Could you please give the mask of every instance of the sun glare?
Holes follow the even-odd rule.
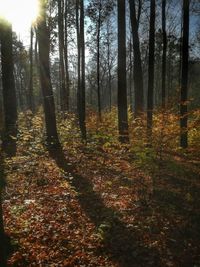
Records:
[[[36,19],[38,14],[38,0],[0,0],[0,17],[1,17],[7,20],[12,24],[13,30],[17,33],[22,33],[27,30]]]

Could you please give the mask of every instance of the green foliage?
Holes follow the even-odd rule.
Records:
[[[96,234],[98,238],[102,241],[106,239],[106,237],[107,239],[110,233],[111,225],[110,223],[105,223],[107,222],[100,224],[99,228],[98,226],[97,234]]]

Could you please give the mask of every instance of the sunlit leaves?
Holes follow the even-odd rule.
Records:
[[[182,266],[185,262],[183,252],[189,254],[193,263],[200,250],[199,243],[199,172],[197,152],[199,145],[199,110],[192,114],[189,126],[189,134],[191,149],[184,154],[178,150],[176,141],[179,133],[179,116],[171,112],[161,113],[155,111],[154,120],[153,142],[151,147],[146,144],[146,126],[144,117],[135,119],[129,114],[131,145],[122,145],[118,142],[117,133],[117,112],[114,108],[111,113],[103,114],[103,119],[101,123],[97,123],[97,118],[95,113],[88,111],[87,127],[88,131],[88,144],[82,143],[76,117],[71,115],[64,120],[58,117],[58,128],[62,143],[64,147],[63,154],[66,160],[61,168],[57,165],[55,160],[51,158],[44,145],[43,120],[39,112],[35,117],[30,112],[19,115],[19,132],[17,140],[18,147],[16,156],[12,158],[5,158],[4,165],[8,185],[5,192],[3,205],[6,229],[11,238],[15,251],[9,259],[10,266],[94,266],[102,267],[109,266],[115,267],[119,266],[119,261],[137,257],[138,261],[144,266],[156,266],[158,254],[162,266],[178,265]],[[173,153],[170,157],[167,152]],[[191,157],[196,157],[194,162]]]

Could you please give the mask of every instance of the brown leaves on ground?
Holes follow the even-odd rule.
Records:
[[[200,169],[198,164],[194,165],[183,158],[162,153],[162,161],[154,151],[145,148],[129,146],[121,146],[111,133],[109,118],[106,119],[107,126],[105,132],[99,128],[96,132],[92,119],[88,122],[89,136],[87,145],[80,142],[75,120],[73,118],[68,122],[62,122],[60,126],[63,148],[47,150],[42,144],[42,121],[40,117],[35,116],[28,124],[21,118],[20,136],[18,142],[18,151],[16,157],[6,159],[4,163],[5,174],[7,178],[7,187],[5,192],[3,205],[6,231],[10,236],[14,251],[8,260],[9,266],[71,266],[90,267],[178,266],[200,266],[200,235],[199,231],[200,219]],[[135,131],[141,131],[140,127]]]

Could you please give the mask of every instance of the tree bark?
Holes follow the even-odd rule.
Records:
[[[149,57],[148,76],[148,86],[147,105],[147,135],[150,142],[151,142],[152,133],[153,115],[153,105],[154,85],[154,64],[155,58],[154,53],[155,55],[155,0],[151,0],[150,15],[150,21],[149,40]]]
[[[133,44],[134,58],[134,79],[135,99],[135,108],[134,106],[135,117],[136,117],[142,113],[144,109],[143,89],[143,76],[142,65],[140,48],[140,44],[138,30],[138,21],[136,15],[135,0],[129,0],[130,10],[130,15],[132,31]]]
[[[45,117],[46,130],[47,138],[47,144],[51,146],[52,145],[57,146],[59,143],[56,124],[55,107],[53,92],[51,83],[50,74],[50,61],[49,57],[50,47],[50,40],[49,31],[46,22],[46,7],[43,0],[40,0],[40,20],[38,23],[38,34],[39,54],[40,76],[41,87],[42,91],[43,98],[43,102]]]
[[[28,107],[34,114],[34,105],[33,88],[33,29],[31,26],[30,33],[30,47],[29,56],[30,66],[29,83],[28,102]]]
[[[166,100],[166,64],[167,46],[167,42],[166,25],[166,0],[162,0],[162,27],[163,43],[162,60],[162,106],[163,110],[165,108]]]
[[[97,90],[98,106],[98,115],[100,123],[102,119],[101,104],[101,96],[100,79],[100,42],[101,26],[101,11],[102,7],[101,0],[100,1],[99,12],[98,16],[97,27]]]
[[[81,73],[80,82],[80,90],[79,109],[79,122],[82,135],[82,139],[86,139],[86,129],[85,118],[86,114],[85,107],[85,47],[84,28],[84,4],[83,0],[80,0],[80,68],[81,70],[80,75]]]
[[[66,89],[67,101],[68,109],[69,111],[70,97],[70,79],[69,74],[68,51],[68,0],[65,0],[65,8],[64,25],[64,54],[65,72]]]
[[[59,44],[59,50],[60,68],[60,97],[61,111],[65,112],[66,111],[68,110],[68,98],[65,81],[65,75],[64,56],[64,34],[63,15],[63,10],[64,6],[63,4],[63,0],[58,0],[58,26]]]
[[[125,5],[125,0],[118,0],[117,5],[118,3],[118,120],[119,138],[120,142],[125,143],[129,141],[128,132],[128,124],[127,103],[127,92],[126,71],[126,26]]]
[[[5,130],[4,143],[3,145],[5,149],[9,149],[8,153],[15,154],[16,146],[17,122],[17,104],[15,87],[14,74],[13,56],[12,45],[12,26],[8,22],[4,21],[0,25],[1,31],[0,29],[1,49],[1,55],[2,75],[3,97],[4,116]]]
[[[182,62],[181,83],[181,93],[180,114],[180,131],[181,129],[180,137],[180,144],[182,148],[187,148],[188,146],[188,138],[187,125],[188,119],[187,108],[187,104],[188,84],[188,68],[189,48],[189,0],[183,0],[183,30],[182,51]]]

